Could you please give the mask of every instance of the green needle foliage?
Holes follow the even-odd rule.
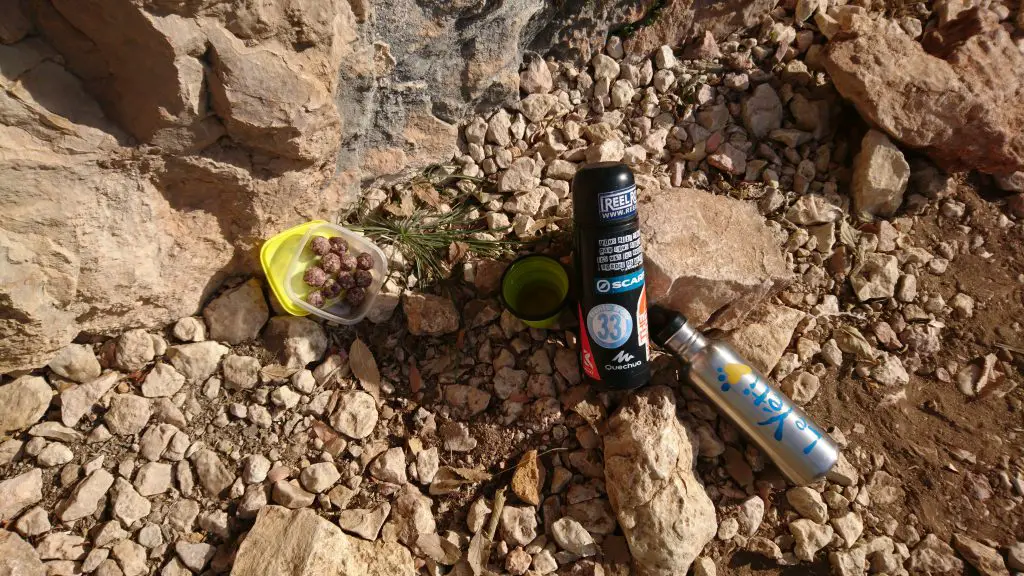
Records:
[[[498,258],[509,252],[517,250],[521,243],[515,240],[497,240],[477,237],[479,233],[489,231],[470,217],[471,206],[460,204],[447,213],[418,209],[409,216],[402,217],[381,213],[370,215],[352,227],[376,242],[395,245],[414,266],[417,278],[427,283],[443,279],[449,275],[451,266],[469,254],[489,258]],[[508,230],[495,230],[495,234],[504,235]]]

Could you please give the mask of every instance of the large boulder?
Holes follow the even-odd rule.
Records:
[[[1007,174],[1024,169],[1024,108],[1020,104],[1024,91],[1024,57],[1006,30],[975,8],[931,34],[924,43],[930,51],[902,31],[883,24],[873,25],[853,18],[854,28],[835,37],[826,50],[824,64],[837,90],[854,104],[864,118],[907,146],[922,149],[947,170],[975,169],[994,174]],[[964,38],[963,31],[980,30],[977,34]]]
[[[643,567],[647,574],[663,576],[685,574],[702,549],[716,535],[717,527],[714,505],[695,474],[694,433],[676,417],[676,402],[671,389],[657,385],[631,397],[609,421],[609,430],[604,439],[605,476],[608,495],[635,561]]]
[[[778,242],[755,207],[745,202],[692,189],[674,189],[660,192],[640,207],[648,301],[680,311],[692,322],[727,329],[736,327],[743,316],[790,282],[791,276]]]
[[[338,527],[309,509],[291,510],[277,506],[266,506],[260,510],[255,524],[240,545],[231,572],[231,576],[261,576],[265,574],[278,574],[284,576],[403,576],[416,574],[416,570],[409,550],[400,544],[380,541],[370,542],[347,535]]]

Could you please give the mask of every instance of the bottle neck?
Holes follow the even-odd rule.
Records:
[[[694,357],[707,346],[708,342],[706,338],[697,330],[692,325],[687,322],[666,341],[665,347],[674,353],[682,360],[686,362],[692,362]]]

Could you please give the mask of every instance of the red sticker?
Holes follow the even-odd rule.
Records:
[[[647,315],[646,286],[642,290],[638,303],[637,318],[638,345],[645,347],[645,354],[648,360],[650,356],[648,316]]]
[[[581,350],[583,369],[586,374],[592,379],[600,381],[601,379],[596,367],[596,365],[590,345],[586,325],[583,318],[581,305],[578,304],[578,308],[581,339]]]

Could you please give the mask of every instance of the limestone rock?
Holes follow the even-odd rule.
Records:
[[[132,394],[117,394],[110,400],[110,407],[105,416],[104,421],[108,428],[113,434],[122,435],[132,435],[140,433],[145,427],[153,413],[148,399]]]
[[[89,382],[68,388],[61,393],[61,419],[64,426],[72,427],[76,425],[82,417],[89,413],[93,407],[120,379],[120,375],[116,372],[111,371]]]
[[[276,506],[267,506],[261,510],[252,529],[240,546],[231,571],[231,576],[261,576],[267,574],[286,574],[290,576],[320,576],[326,574],[341,576],[413,576],[416,572],[411,555],[407,548],[399,544],[379,541],[372,543],[348,536],[337,527],[308,509],[292,511]]]
[[[94,379],[100,376],[102,369],[91,347],[87,345],[70,344],[60,350],[56,356],[48,363],[49,368],[61,376],[80,383]]]
[[[277,316],[271,319],[263,335],[263,339],[268,349],[276,354],[281,362],[286,366],[292,368],[303,368],[310,363],[320,360],[326,351],[327,345],[327,338],[323,328],[317,323],[307,318],[287,316]]]
[[[742,117],[747,130],[756,138],[761,139],[767,137],[770,132],[781,127],[783,115],[783,106],[777,92],[767,82],[757,86],[750,97],[744,100],[742,106]]]
[[[332,487],[336,483],[340,477],[337,467],[333,462],[322,462],[305,467],[300,474],[300,480],[304,488],[314,493],[321,493]]]
[[[151,508],[150,502],[138,493],[130,483],[122,478],[117,478],[113,490],[114,496],[111,501],[111,510],[114,517],[129,528],[137,521],[149,515]]]
[[[506,506],[502,509],[500,523],[502,537],[509,545],[527,546],[536,536],[537,519],[535,509],[531,507]]]
[[[998,551],[975,540],[963,534],[954,534],[953,541],[954,548],[983,576],[1002,576],[1008,574],[1008,570],[1004,560]]]
[[[403,310],[406,316],[410,333],[419,336],[438,336],[458,331],[460,324],[460,316],[451,300],[433,295],[416,293],[406,293],[403,297]]]
[[[53,393],[50,387],[42,377],[26,375],[0,387],[0,435],[4,435],[33,425],[43,417],[50,403]]]
[[[205,340],[207,331],[206,325],[203,319],[194,317],[185,317],[178,320],[173,327],[172,333],[177,340],[184,342],[196,342]]]
[[[888,254],[871,253],[865,255],[851,273],[850,282],[859,300],[864,301],[879,298],[890,298],[894,296],[897,282],[900,276],[900,272],[897,258]]]
[[[134,329],[126,332],[117,338],[113,359],[114,366],[126,372],[133,372],[141,369],[155,357],[155,351],[152,338],[144,329]]]
[[[640,215],[647,280],[647,300],[682,312],[696,325],[707,323],[726,330],[738,326],[739,320],[763,301],[790,282],[790,272],[777,242],[754,207],[744,202],[691,189],[660,191],[653,203],[640,205]]]
[[[370,474],[375,478],[383,482],[388,482],[396,484],[404,484],[407,482],[406,467],[406,460],[404,450],[400,447],[392,447],[376,458],[370,467]]]
[[[42,500],[42,477],[40,468],[34,468],[28,471],[0,482],[0,522],[10,522],[24,510]]]
[[[225,385],[230,389],[235,390],[243,390],[250,389],[258,383],[261,368],[259,360],[250,356],[242,356],[233,354],[229,354],[224,359],[222,365]]]
[[[804,312],[791,308],[766,302],[751,313],[740,328],[729,333],[727,337],[728,343],[755,368],[765,374],[769,374],[775,368],[784,352],[789,345],[796,327],[805,316]]]
[[[235,476],[223,463],[216,453],[208,449],[201,449],[191,456],[192,463],[195,468],[205,492],[212,497],[218,496],[235,481]]]
[[[114,478],[107,470],[100,469],[93,472],[77,485],[70,495],[58,509],[58,518],[63,522],[72,522],[95,513],[99,502],[106,494],[114,482]]]
[[[564,517],[552,523],[551,533],[555,540],[561,548],[581,557],[591,556],[597,553],[597,547],[593,536],[575,519],[568,517]]]
[[[213,300],[203,311],[203,316],[210,328],[209,335],[210,339],[233,344],[237,344],[256,338],[269,317],[269,312],[260,281],[256,279],[252,279],[242,285],[228,291]],[[196,338],[197,330],[193,329],[188,341],[200,341],[202,337]],[[175,331],[177,337],[177,325]]]
[[[347,391],[340,396],[337,409],[330,421],[333,428],[353,439],[361,439],[371,434],[378,420],[378,411],[372,396],[365,392],[359,391]]]
[[[390,514],[391,505],[385,502],[371,510],[363,509],[350,509],[342,510],[338,517],[338,523],[342,530],[356,535],[366,540],[375,541],[382,527]]]
[[[297,509],[311,506],[315,500],[315,495],[302,489],[295,481],[280,480],[273,483],[273,489],[272,496],[274,502],[291,509]]]
[[[833,536],[832,526],[820,524],[808,519],[799,519],[791,522],[789,528],[795,540],[796,545],[794,550],[797,558],[806,562],[812,561],[815,554],[829,543]]]
[[[904,567],[912,573],[963,573],[963,562],[955,556],[954,549],[941,540],[934,534],[927,534],[914,548]]]
[[[714,506],[695,475],[692,432],[676,417],[676,403],[671,390],[658,385],[631,396],[609,421],[609,431],[604,440],[606,486],[611,504],[625,535],[635,561],[651,574],[684,574],[717,530]]]
[[[199,342],[169,347],[166,355],[172,366],[190,382],[195,382],[205,380],[215,373],[221,359],[230,349],[214,341]]]
[[[170,397],[178,392],[185,382],[185,377],[179,373],[171,366],[161,362],[156,364],[143,382],[142,388],[142,395],[148,398],[163,397]]]
[[[851,189],[855,209],[860,213],[885,217],[893,216],[903,202],[903,195],[910,178],[910,167],[900,150],[883,133],[870,129],[861,141],[861,149],[854,161]]]
[[[790,505],[802,516],[820,524],[824,524],[828,519],[828,510],[819,493],[811,488],[802,486],[790,489],[786,493],[786,498]]]
[[[981,21],[978,34],[943,45],[935,45],[932,53],[908,35],[883,25],[870,27],[828,44],[824,64],[837,90],[855,105],[862,116],[905,145],[925,151],[947,171],[975,168],[992,174],[1005,174],[1024,169],[1024,133],[1019,128],[1024,122],[1024,108],[1015,105],[1024,86],[1024,57],[1006,31],[995,22]],[[944,36],[945,27],[938,27],[936,38]]]
[[[411,485],[406,485],[401,491],[393,503],[392,513],[385,529],[385,540],[391,541],[395,540],[412,547],[421,535],[433,533],[436,531],[436,523],[432,511],[433,501]]]
[[[46,567],[41,561],[39,555],[31,545],[23,540],[15,533],[0,529],[0,574],[7,574],[11,576],[46,576],[48,572]]]

